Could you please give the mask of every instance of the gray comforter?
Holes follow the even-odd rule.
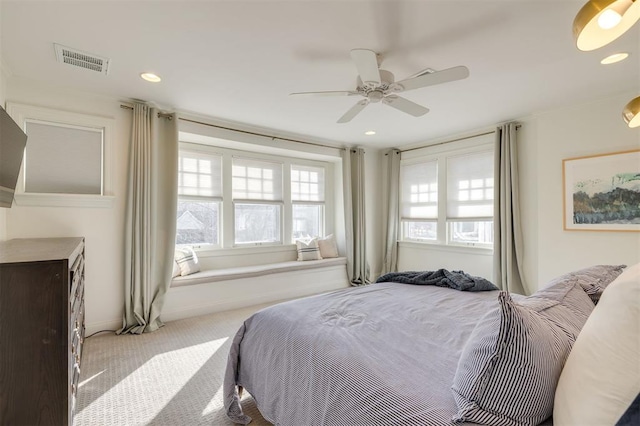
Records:
[[[476,323],[491,308],[497,306],[497,292],[466,293],[440,287],[399,285],[394,283],[379,283],[373,285],[348,289],[280,304],[258,312],[245,321],[235,337],[230,351],[224,383],[224,403],[229,417],[235,422],[245,424],[250,421],[239,404],[238,386],[245,388],[254,398],[265,419],[277,425],[422,425],[448,425],[457,408],[450,389],[461,351]]]

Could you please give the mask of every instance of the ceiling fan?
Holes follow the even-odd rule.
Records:
[[[289,94],[293,96],[353,96],[358,95],[364,97],[338,119],[336,123],[346,123],[350,121],[357,115],[370,103],[381,102],[407,114],[418,117],[428,113],[429,109],[397,95],[398,93],[466,78],[470,74],[466,66],[458,66],[440,71],[435,71],[428,69],[406,79],[396,82],[392,73],[385,70],[379,69],[377,56],[375,52],[367,49],[353,49],[350,53],[358,71],[357,86],[355,90],[347,91],[299,92]]]

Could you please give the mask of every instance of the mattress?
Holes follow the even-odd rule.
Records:
[[[470,293],[445,288],[391,283],[379,283],[368,286],[346,289],[284,303],[261,310],[246,320],[234,338],[230,352],[224,384],[224,401],[228,416],[237,423],[246,424],[251,420],[242,412],[237,389],[244,388],[253,396],[260,411],[265,419],[277,425],[367,425],[448,425],[457,410],[451,390],[451,386],[461,352],[476,324],[485,313],[497,306],[497,291]]]

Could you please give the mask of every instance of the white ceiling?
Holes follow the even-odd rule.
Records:
[[[640,91],[640,24],[610,46],[589,53],[576,50],[571,33],[573,18],[585,0],[365,1],[274,1],[266,0],[244,1],[63,1],[1,0],[2,59],[12,75],[124,99],[144,99],[165,107],[272,130],[272,134],[376,147],[403,146],[478,129],[545,110],[601,98],[631,90]],[[352,48],[369,48],[381,54],[382,68],[392,71],[398,81],[428,67],[439,70],[465,64],[471,72],[468,79],[406,92],[405,97],[432,110],[423,117],[415,118],[382,104],[371,104],[349,124],[335,123],[360,97],[289,98],[290,92],[356,89],[356,70],[348,54]],[[54,42],[110,58],[112,62],[108,76],[55,62]],[[625,62],[604,67],[599,59],[618,50],[632,53]],[[160,84],[147,83],[138,77],[143,71],[154,71],[164,78]],[[362,135],[369,128],[378,132],[373,138]]]

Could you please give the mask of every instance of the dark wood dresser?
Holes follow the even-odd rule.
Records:
[[[45,238],[41,239],[17,239],[0,242],[0,425],[72,425],[84,335],[84,238]]]

